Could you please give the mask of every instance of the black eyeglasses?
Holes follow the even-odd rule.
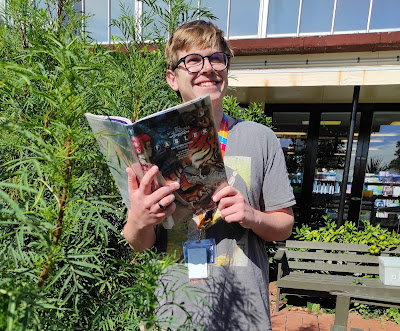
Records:
[[[208,59],[212,67],[216,71],[221,71],[227,68],[231,55],[227,54],[224,52],[216,52],[208,56],[203,56],[199,54],[189,54],[179,59],[179,60],[173,69],[174,71],[179,65],[179,64],[183,62],[186,69],[187,70],[192,73],[196,73],[201,71],[204,65],[205,58],[209,58]]]

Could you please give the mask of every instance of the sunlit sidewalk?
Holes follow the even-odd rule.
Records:
[[[270,289],[272,331],[295,331],[299,330],[308,331],[330,331],[330,328],[334,321],[334,315],[323,313],[318,315],[307,310],[307,308],[297,307],[286,308],[283,303],[282,303],[280,312],[276,312],[275,308],[276,290],[275,282],[270,282]],[[367,331],[400,331],[400,325],[394,323],[383,319],[362,319],[361,315],[353,313],[349,313],[348,330],[352,328]]]

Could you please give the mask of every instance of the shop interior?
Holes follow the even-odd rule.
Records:
[[[352,104],[267,104],[265,108],[267,115],[272,117],[274,130],[281,144],[285,156],[290,181],[298,203],[294,209],[297,225],[305,223],[311,226],[318,227],[325,222],[324,217],[337,221],[339,206],[343,203],[343,219],[355,222],[362,228],[362,220],[369,220],[373,224],[378,224],[398,233],[400,226],[400,106],[396,104],[359,104],[352,132],[351,154],[347,154],[352,110]],[[350,158],[346,182],[343,183],[346,159]],[[345,195],[341,195],[342,189],[347,191]],[[341,196],[346,198],[341,201]]]

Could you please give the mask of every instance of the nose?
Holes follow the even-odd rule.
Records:
[[[204,57],[204,64],[202,70],[204,72],[209,72],[214,70],[210,62],[210,58],[208,57]]]

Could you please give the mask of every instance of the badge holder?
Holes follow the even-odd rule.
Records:
[[[210,271],[209,266],[215,262],[215,241],[214,237],[209,239],[195,240],[190,240],[186,241],[183,245],[183,249],[185,265],[188,267],[188,273],[189,279],[204,279],[209,277]]]

